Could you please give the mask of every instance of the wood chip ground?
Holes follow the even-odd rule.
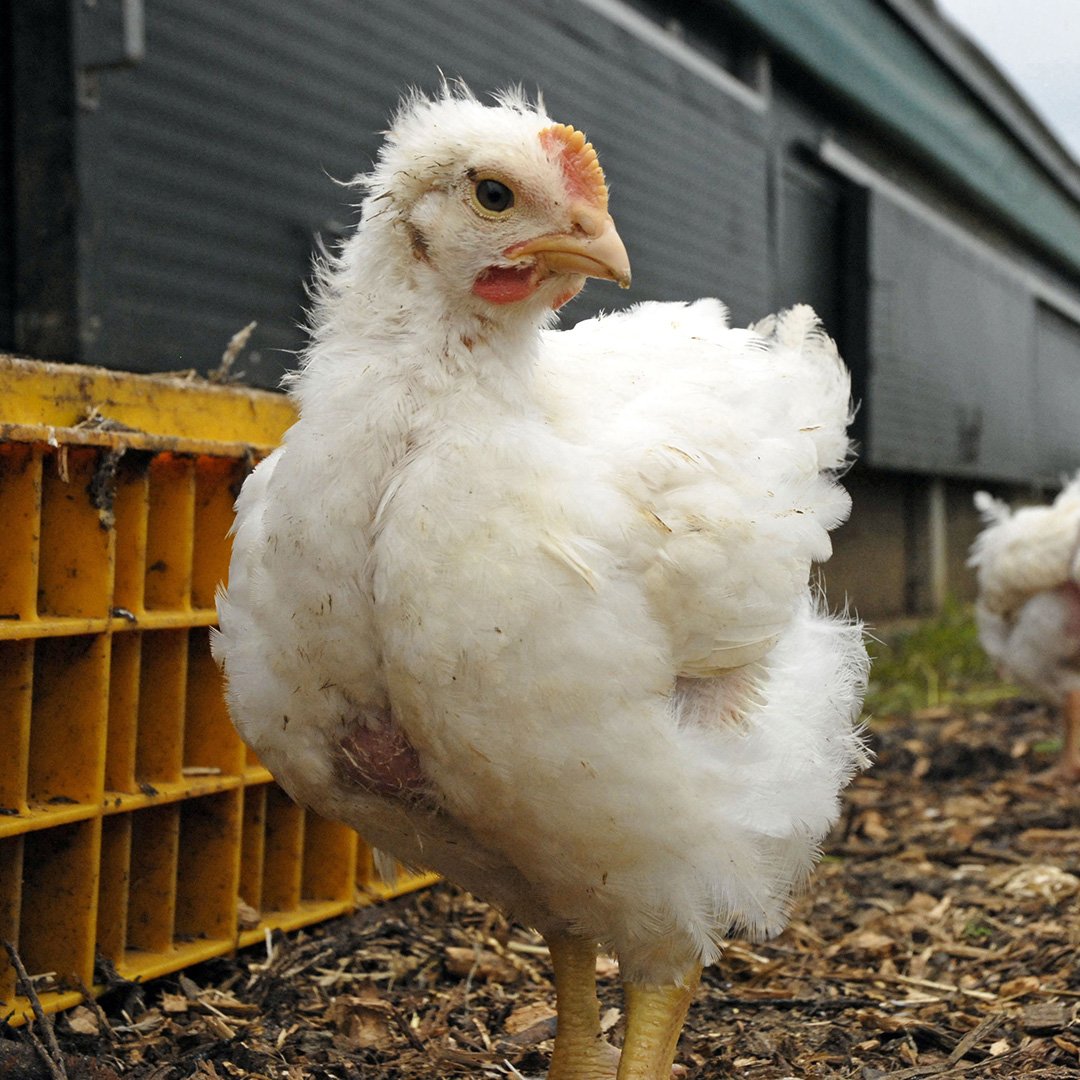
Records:
[[[877,765],[853,785],[821,866],[785,934],[768,944],[732,940],[722,963],[708,972],[678,1051],[687,1078],[914,1080],[925,1077],[1050,1080],[1080,1076],[1080,790],[1042,785],[1036,775],[1052,761],[1047,748],[1058,733],[1056,719],[1031,702],[1007,701],[988,711],[932,712],[873,725]],[[538,938],[448,885],[380,906],[145,986],[118,985],[96,1005],[78,1007],[52,1022],[70,1080],[217,1078],[413,1080],[544,1075],[554,1029],[554,997],[546,951]],[[55,1077],[23,1030],[0,1029],[0,1078]],[[617,966],[603,957],[598,964],[605,1025],[618,1043],[623,1022]]]

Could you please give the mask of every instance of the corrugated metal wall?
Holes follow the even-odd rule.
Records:
[[[866,462],[883,469],[1020,481],[1045,480],[1080,463],[1074,410],[1080,356],[1079,291],[1035,280],[1047,266],[995,217],[948,222],[949,191],[928,165],[868,123],[880,94],[867,87],[867,102],[823,96],[783,34],[757,39],[748,25],[722,23],[742,2],[692,5],[686,0],[524,0],[511,6],[491,0],[307,0],[145,0],[145,53],[124,66],[124,11],[139,8],[135,0],[41,0],[9,9],[16,40],[14,76],[4,85],[33,91],[33,112],[14,102],[12,130],[20,157],[14,190],[18,284],[8,343],[31,353],[131,370],[210,369],[233,333],[252,319],[260,324],[242,366],[251,382],[273,386],[303,340],[304,286],[318,235],[331,242],[354,220],[349,191],[335,183],[367,168],[403,87],[437,87],[440,69],[484,92],[516,81],[544,92],[551,114],[585,129],[597,144],[612,188],[612,208],[634,263],[634,288],[629,295],[596,283],[566,311],[569,321],[637,300],[720,296],[741,324],[797,299],[812,299],[847,352],[862,405],[857,422]],[[893,36],[904,38],[906,62],[879,75],[900,83],[917,75],[905,29],[894,19],[862,11],[858,41],[878,35],[859,63],[885,65]],[[814,48],[848,25],[814,6]],[[661,27],[673,14],[686,16],[685,44]],[[768,51],[773,79],[757,82],[755,64]],[[874,0],[845,0],[842,11],[873,8]],[[1048,294],[1067,299],[1042,310]],[[918,192],[903,191],[905,170]]]
[[[14,229],[10,227],[14,209],[14,169],[13,154],[0,154],[0,340],[13,340],[15,314],[14,245]],[[10,4],[0,7],[0,117],[4,117],[4,133],[0,138],[10,138],[12,111],[13,73],[12,68],[13,14]],[[5,218],[8,223],[7,228],[3,225]]]
[[[1042,434],[1039,440],[1039,471],[1041,475],[1054,478],[1075,472],[1080,441],[1080,325],[1045,304],[1038,304],[1035,311],[1035,391],[1034,410]]]
[[[818,94],[825,88],[859,105],[867,121],[880,125],[932,163],[934,171],[962,184],[979,202],[1012,219],[1012,224],[1072,266],[1080,265],[1080,219],[1074,194],[1057,182],[1048,182],[1040,163],[1026,150],[1021,139],[995,120],[986,107],[945,64],[897,19],[896,9],[903,5],[883,0],[712,0],[712,6],[738,10],[779,52],[797,58],[800,67],[812,73]],[[915,0],[927,10],[923,18],[934,20],[933,3]]]
[[[551,114],[585,129],[597,144],[612,188],[612,206],[634,263],[635,287],[629,298],[596,284],[570,310],[571,319],[636,299],[722,295],[742,322],[761,314],[768,300],[765,118],[763,113],[719,91],[578,0],[536,0],[510,5],[484,0],[461,4],[448,0],[311,0],[303,5],[277,0],[154,0],[146,5],[146,58],[134,68],[99,72],[81,114],[79,164],[83,201],[83,360],[132,370],[213,366],[232,332],[256,319],[254,381],[273,385],[302,338],[298,330],[314,237],[337,235],[352,218],[348,193],[334,183],[366,168],[401,90],[410,84],[435,87],[438,64],[448,76],[462,76],[478,93],[519,81],[530,91],[541,87]],[[101,19],[119,19],[102,5]]]
[[[913,471],[1004,479],[1025,479],[1040,475],[1038,453],[1042,425],[1033,406],[1033,296],[1022,275],[970,245],[876,193],[870,204],[870,410],[867,455],[869,463]]]

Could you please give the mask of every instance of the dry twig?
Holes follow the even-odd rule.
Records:
[[[5,938],[2,943],[16,974],[18,987],[30,1003],[36,1021],[44,1034],[44,1045],[31,1024],[27,1024],[27,1034],[54,1080],[68,1080],[64,1057],[57,1040],[55,1030],[51,1020],[44,1011],[31,979],[15,946]]]

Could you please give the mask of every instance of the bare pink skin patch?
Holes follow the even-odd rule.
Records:
[[[413,798],[422,793],[427,783],[416,751],[404,733],[394,722],[388,710],[381,710],[377,713],[367,713],[364,719],[354,721],[339,741],[338,766],[344,778],[371,793],[389,798]]]

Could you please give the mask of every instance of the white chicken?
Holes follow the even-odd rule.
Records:
[[[978,591],[975,613],[981,644],[1003,675],[1017,679],[1058,706],[1062,712],[1065,735],[1062,755],[1046,778],[1074,782],[1080,779],[1080,474],[1076,474],[1051,505],[1027,507],[1012,511],[1005,503],[982,491],[975,494],[975,503],[987,524],[973,545],[969,563],[976,570]]]
[[[290,387],[300,414],[281,447],[257,467],[239,495],[228,593],[221,593],[215,652],[226,673],[229,709],[243,737],[298,802],[349,824],[404,863],[436,870],[541,930],[551,949],[559,1013],[551,1080],[657,1080],[668,1075],[693,987],[732,929],[761,937],[778,932],[838,810],[838,794],[865,758],[857,722],[867,665],[859,626],[824,614],[807,583],[811,564],[830,555],[829,530],[846,517],[850,500],[834,478],[848,456],[849,377],[809,308],[797,308],[748,330],[729,329],[719,302],[652,303],[555,333],[552,314],[592,276],[629,284],[629,260],[608,211],[605,180],[592,145],[514,92],[487,107],[460,86],[403,103],[371,174],[356,181],[366,193],[357,230],[319,275],[310,346]],[[622,1058],[601,1039],[594,972],[598,945],[617,954],[628,999]]]

